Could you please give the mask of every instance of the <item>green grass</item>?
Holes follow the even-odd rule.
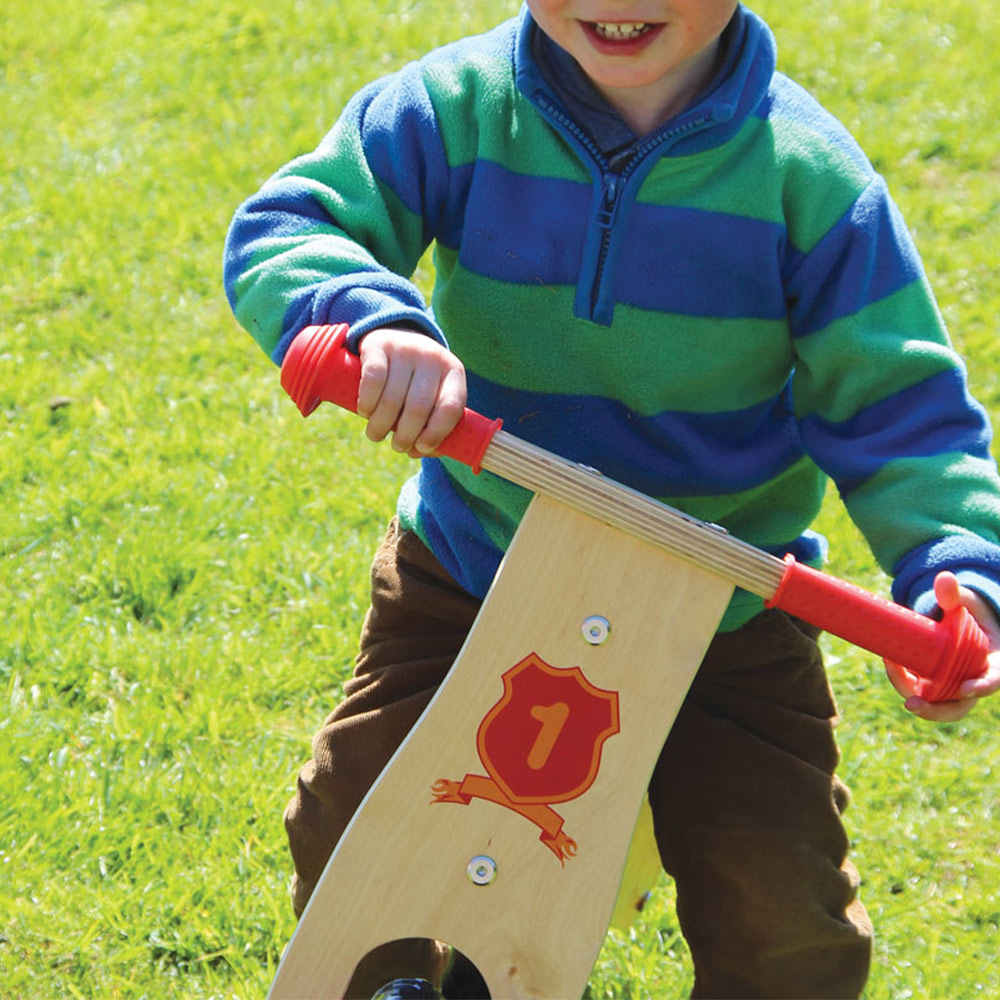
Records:
[[[338,696],[364,609],[368,560],[408,465],[388,449],[367,446],[354,419],[329,411],[303,422],[279,389],[275,371],[229,317],[219,281],[221,241],[235,205],[291,155],[311,147],[358,85],[439,43],[488,25],[515,8],[512,3],[327,3],[206,0],[6,0],[0,51],[0,612],[0,995],[13,998],[260,997],[294,924],[287,900],[288,863],[280,816],[314,729]],[[993,124],[1000,97],[996,20],[961,0],[784,4],[767,0],[757,7],[776,27],[783,64],[850,125],[887,176],[919,243],[956,341],[968,355],[974,392],[1000,416],[1000,350],[993,329],[1000,293],[993,271],[1000,238],[1000,147]],[[986,703],[964,723],[934,728],[905,716],[873,660],[831,639],[830,664],[842,711],[843,774],[856,795],[848,820],[878,936],[868,998],[1000,996],[1000,875],[998,706]],[[664,885],[632,936],[611,936],[590,981],[591,997],[682,996],[690,987],[690,965]],[[833,571],[872,587],[885,587],[856,533],[832,501],[821,525],[834,540]]]

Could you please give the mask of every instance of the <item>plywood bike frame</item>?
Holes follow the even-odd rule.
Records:
[[[580,996],[606,933],[640,804],[660,748],[732,593],[733,584],[545,497],[533,499],[462,652],[434,700],[368,795],[331,859],[294,935],[272,988],[272,998],[341,997],[359,960],[377,945],[400,938],[425,937],[446,941],[476,963],[495,998]]]

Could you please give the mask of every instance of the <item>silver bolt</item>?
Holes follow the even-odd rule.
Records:
[[[611,629],[610,622],[601,615],[591,615],[586,618],[581,627],[581,632],[585,641],[592,645],[599,645],[604,643],[609,637]]]
[[[496,879],[497,868],[495,860],[485,855],[480,855],[472,858],[467,865],[467,873],[470,880],[473,884],[481,886],[489,885]]]

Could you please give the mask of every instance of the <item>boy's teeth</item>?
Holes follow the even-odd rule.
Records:
[[[644,32],[648,25],[644,22],[594,22],[598,33],[609,39],[625,39],[634,37]]]

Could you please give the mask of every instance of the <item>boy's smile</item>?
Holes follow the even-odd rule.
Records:
[[[649,45],[664,28],[663,24],[652,24],[645,22],[581,22],[583,30],[596,50],[600,53],[611,56],[635,55]]]
[[[715,67],[719,38],[738,5],[736,0],[528,0],[529,9],[541,30],[574,57],[592,81],[638,135],[647,133],[683,109],[710,79]]]

